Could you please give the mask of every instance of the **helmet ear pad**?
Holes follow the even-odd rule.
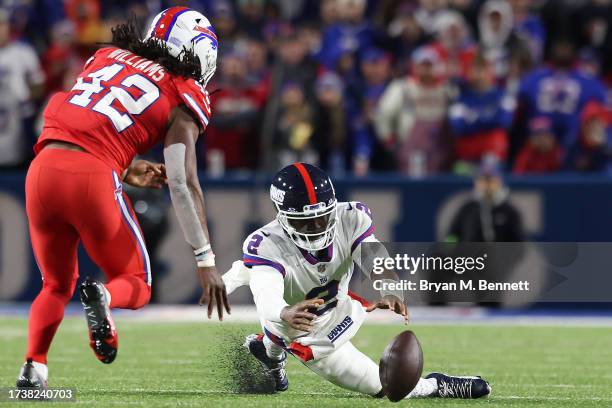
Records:
[[[194,44],[194,52],[195,56],[199,59],[201,68],[202,78],[202,84],[205,85],[210,81],[216,71],[217,65],[217,46],[212,46],[210,40],[203,40]]]

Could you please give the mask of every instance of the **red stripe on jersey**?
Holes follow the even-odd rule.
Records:
[[[304,362],[308,362],[314,358],[312,348],[309,346],[305,346],[294,341],[289,345],[289,350],[293,355],[297,357]]]
[[[185,11],[189,9],[188,7],[173,7],[168,9],[163,13],[158,22],[153,32],[153,36],[160,39],[165,39],[166,34],[171,27],[174,18],[179,12]]]
[[[295,163],[294,165],[298,170],[301,176],[304,181],[308,194],[309,200],[311,205],[317,203],[316,192],[315,194],[314,186],[311,179],[309,174],[305,167],[300,163]]]
[[[366,307],[370,306],[370,302],[359,296],[353,292],[349,290],[348,291],[348,296],[353,299],[357,301],[362,304],[362,306]]]

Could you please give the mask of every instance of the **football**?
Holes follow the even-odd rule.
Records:
[[[423,353],[419,342],[413,331],[407,330],[396,336],[386,347],[381,358],[379,368],[379,373],[384,392],[390,401],[395,402],[399,401],[406,397],[414,388],[417,384],[421,376],[423,368]]]

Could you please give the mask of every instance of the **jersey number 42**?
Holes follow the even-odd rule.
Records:
[[[129,75],[120,82],[119,86],[103,86],[101,82],[107,82],[111,80],[125,68],[122,64],[115,63],[100,69],[84,77],[79,77],[71,91],[81,90],[82,92],[71,97],[69,102],[80,107],[89,108],[108,117],[117,131],[122,132],[134,123],[130,115],[138,115],[142,113],[159,98],[160,94],[159,88],[152,82],[142,75],[138,74]],[[102,93],[103,96],[92,106],[92,95]],[[133,87],[140,95],[137,99],[127,91]],[[116,101],[124,108],[127,113],[123,113],[118,110],[115,103]]]

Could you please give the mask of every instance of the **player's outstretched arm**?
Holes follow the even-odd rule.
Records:
[[[382,243],[372,234],[362,242],[354,253],[354,259],[356,263],[362,267],[364,259],[366,265],[372,265],[371,260],[376,257],[385,258],[389,256],[388,252]],[[403,293],[400,291],[389,291],[383,290],[381,293],[381,299],[367,307],[365,311],[370,312],[376,309],[388,309],[403,316],[406,323],[409,321],[409,315],[407,307],[403,299]],[[390,269],[386,269],[380,273],[370,271],[369,278],[373,281],[379,280],[397,282],[399,278],[396,272]],[[365,248],[362,244],[366,243]]]
[[[216,304],[219,320],[223,318],[224,309],[230,314],[230,307],[224,282],[215,267],[214,256],[210,244],[205,213],[204,200],[197,173],[196,150],[195,145],[200,129],[189,111],[178,106],[172,113],[169,128],[165,138],[164,149],[164,157],[171,199],[187,242],[192,246],[196,259],[199,278],[203,291],[200,301],[200,305],[208,305],[208,317],[210,318]]]
[[[407,308],[404,302],[399,298],[393,295],[385,295],[382,299],[376,302],[369,305],[366,309],[367,312],[370,312],[376,309],[389,309],[403,316],[406,322],[410,321],[409,320],[409,316]]]

